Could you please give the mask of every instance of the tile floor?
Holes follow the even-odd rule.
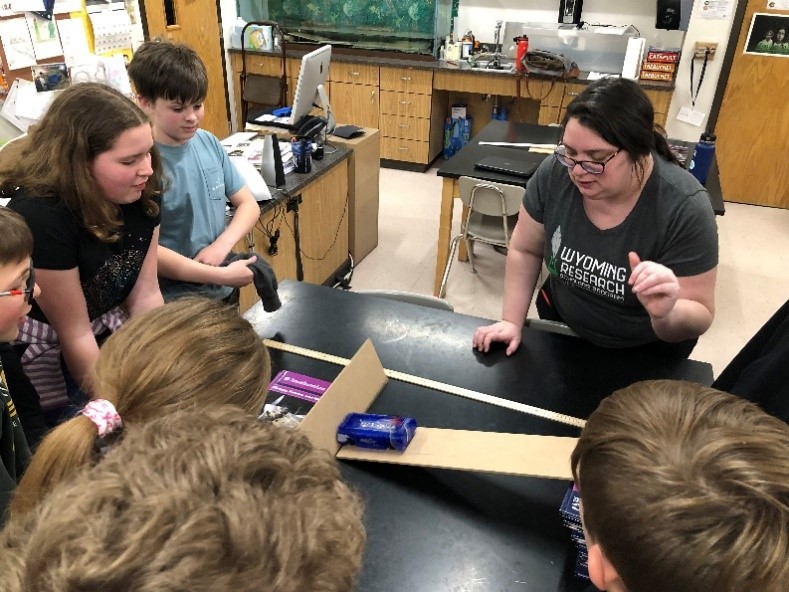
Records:
[[[789,265],[784,258],[789,252],[789,210],[727,203],[725,216],[718,217],[720,256],[716,294],[716,318],[711,328],[700,340],[691,357],[712,363],[716,376],[754,333],[789,297]],[[442,178],[435,176],[435,167],[424,174],[390,169],[381,169],[380,190],[379,246],[357,265],[352,281],[352,289],[390,289],[432,294],[435,269],[436,243]],[[493,319],[500,316],[503,285],[504,257],[485,245],[479,245],[475,251],[478,274],[472,274],[468,263],[454,262],[447,288],[447,299],[459,313]],[[459,232],[460,205],[456,200],[453,236]]]

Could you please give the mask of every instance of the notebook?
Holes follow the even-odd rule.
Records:
[[[516,158],[490,155],[483,158],[475,163],[475,168],[488,171],[528,178],[534,173],[539,165],[539,163],[531,162]]]

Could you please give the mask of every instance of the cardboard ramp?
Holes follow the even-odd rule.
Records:
[[[577,438],[431,428],[419,426],[411,443],[405,451],[367,449],[350,446],[340,446],[336,440],[336,428],[348,412],[366,412],[389,380],[369,338],[362,346],[299,425],[315,446],[326,450],[341,460],[389,463],[414,466],[497,473],[566,480],[572,479],[569,460]]]

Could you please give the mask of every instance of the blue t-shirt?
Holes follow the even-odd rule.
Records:
[[[225,151],[216,137],[206,130],[198,130],[197,134],[184,145],[172,146],[156,143],[163,161],[164,171],[168,179],[162,199],[160,234],[159,240],[160,244],[188,258],[193,258],[204,248],[214,242],[226,228],[226,200],[244,186],[244,180],[230,161]],[[160,278],[160,285],[163,296],[168,301],[187,294],[197,294],[219,299],[229,295],[232,288],[223,286],[200,284]]]

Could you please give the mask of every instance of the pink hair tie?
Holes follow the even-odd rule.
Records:
[[[114,406],[110,401],[102,399],[96,399],[88,402],[82,410],[81,413],[93,422],[97,427],[99,437],[103,437],[108,434],[112,433],[115,429],[122,427],[122,423],[121,418]]]

